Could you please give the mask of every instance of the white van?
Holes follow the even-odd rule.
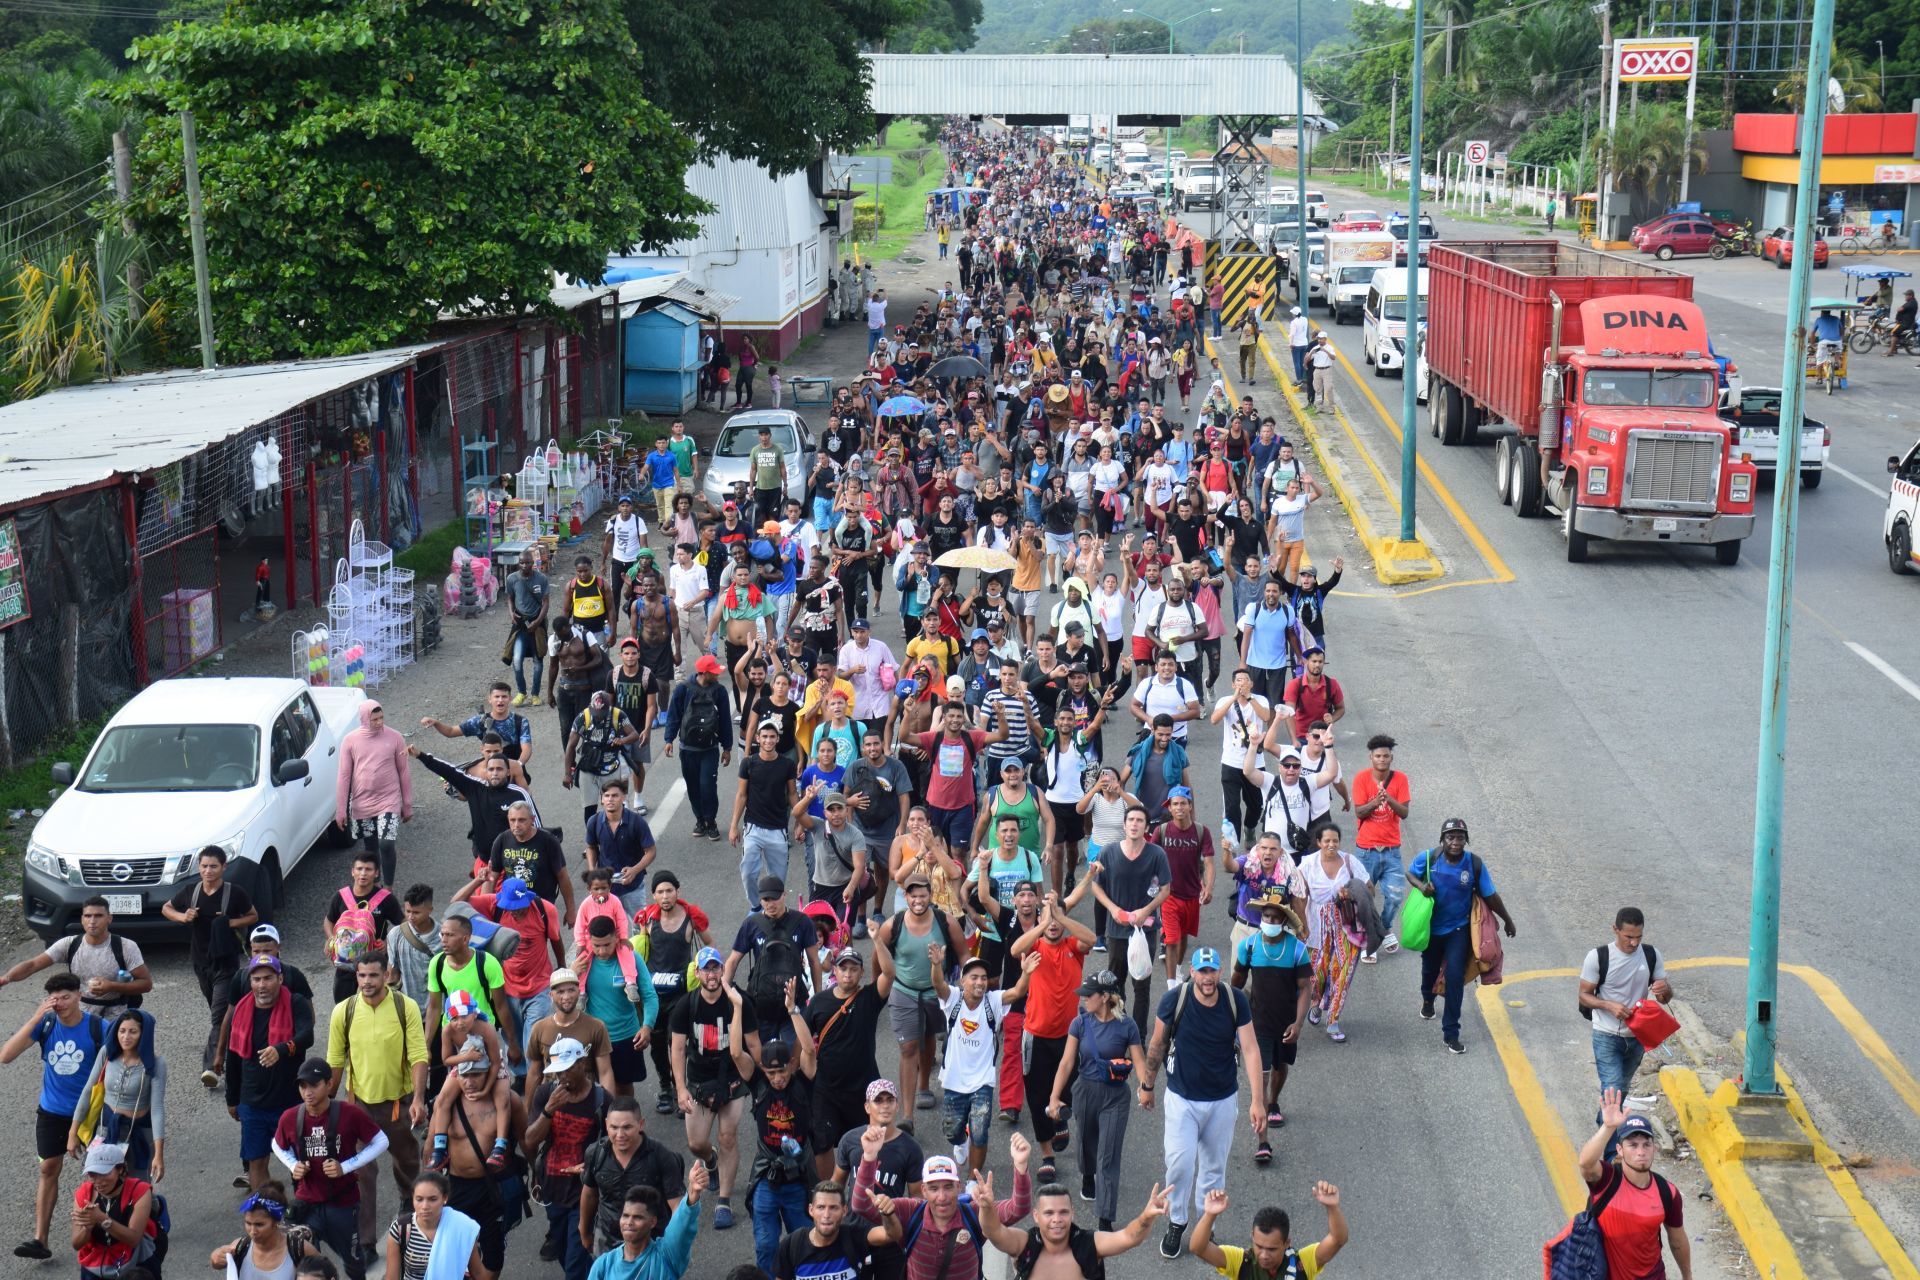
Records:
[[[1406,361],[1406,330],[1407,324],[1406,271],[1404,266],[1376,269],[1369,285],[1362,312],[1364,358],[1373,368],[1375,377],[1384,377],[1396,372],[1404,373]],[[1423,268],[1419,271],[1416,323],[1425,321],[1428,295],[1428,270]]]
[[[1897,575],[1920,572],[1920,555],[1916,554],[1916,527],[1920,527],[1920,443],[1916,443],[1903,454],[1889,456],[1886,466],[1891,477],[1889,495],[1883,523],[1883,540],[1886,547],[1890,569]]]

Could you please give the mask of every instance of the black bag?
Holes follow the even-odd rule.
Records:
[[[757,1011],[783,1007],[785,1002],[785,985],[788,980],[800,980],[806,969],[803,950],[792,937],[789,926],[771,921],[763,914],[756,916],[755,929],[763,940],[755,954],[753,970],[747,986],[747,995],[754,1003]]]
[[[697,681],[688,690],[686,708],[679,731],[679,736],[684,746],[693,750],[708,750],[720,745],[722,719],[717,696],[711,689],[702,688]]]

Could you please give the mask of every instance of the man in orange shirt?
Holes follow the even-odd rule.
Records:
[[[1053,1119],[1042,1100],[1051,1096],[1073,1018],[1078,1011],[1077,990],[1082,978],[1083,960],[1096,941],[1092,930],[1069,915],[1094,878],[1086,875],[1064,902],[1051,892],[1045,895],[1037,925],[1013,943],[1012,953],[1017,959],[1034,950],[1041,960],[1029,978],[1023,1030],[1029,1044],[1024,1081],[1026,1096],[1034,1101],[1030,1114],[1041,1157],[1039,1180],[1044,1183],[1055,1179],[1054,1155],[1057,1135],[1064,1131],[1068,1116]]]
[[[1401,855],[1401,821],[1409,814],[1410,786],[1407,775],[1392,768],[1396,740],[1380,733],[1369,739],[1370,767],[1356,778],[1350,791],[1356,820],[1355,847],[1372,883],[1380,887],[1382,898],[1380,915],[1385,934],[1379,949],[1392,954],[1400,948],[1393,926],[1399,905],[1405,896],[1406,884]],[[1377,952],[1369,951],[1362,954],[1361,963],[1377,963]]]

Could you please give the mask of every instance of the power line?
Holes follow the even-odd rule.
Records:
[[[52,213],[35,226],[25,231],[17,231],[11,226],[0,226],[0,235],[26,241],[55,224],[72,220],[77,213],[84,217],[86,207],[106,192],[94,192],[83,189],[73,195],[63,207]],[[47,211],[39,210],[21,217],[21,222]]]
[[[4,211],[37,199],[58,188],[99,175],[108,163],[103,160],[90,167],[49,184],[37,190],[0,204],[0,216],[4,216]],[[52,200],[63,198],[55,195]]]

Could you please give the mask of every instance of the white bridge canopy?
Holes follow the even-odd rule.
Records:
[[[1221,55],[1077,54],[1071,55],[871,54],[871,107],[879,115],[1063,116],[1070,113],[1162,117],[1219,116],[1293,118],[1298,106],[1295,72],[1288,60],[1276,55]],[[1322,107],[1309,91],[1304,101],[1307,116],[1322,114]]]

